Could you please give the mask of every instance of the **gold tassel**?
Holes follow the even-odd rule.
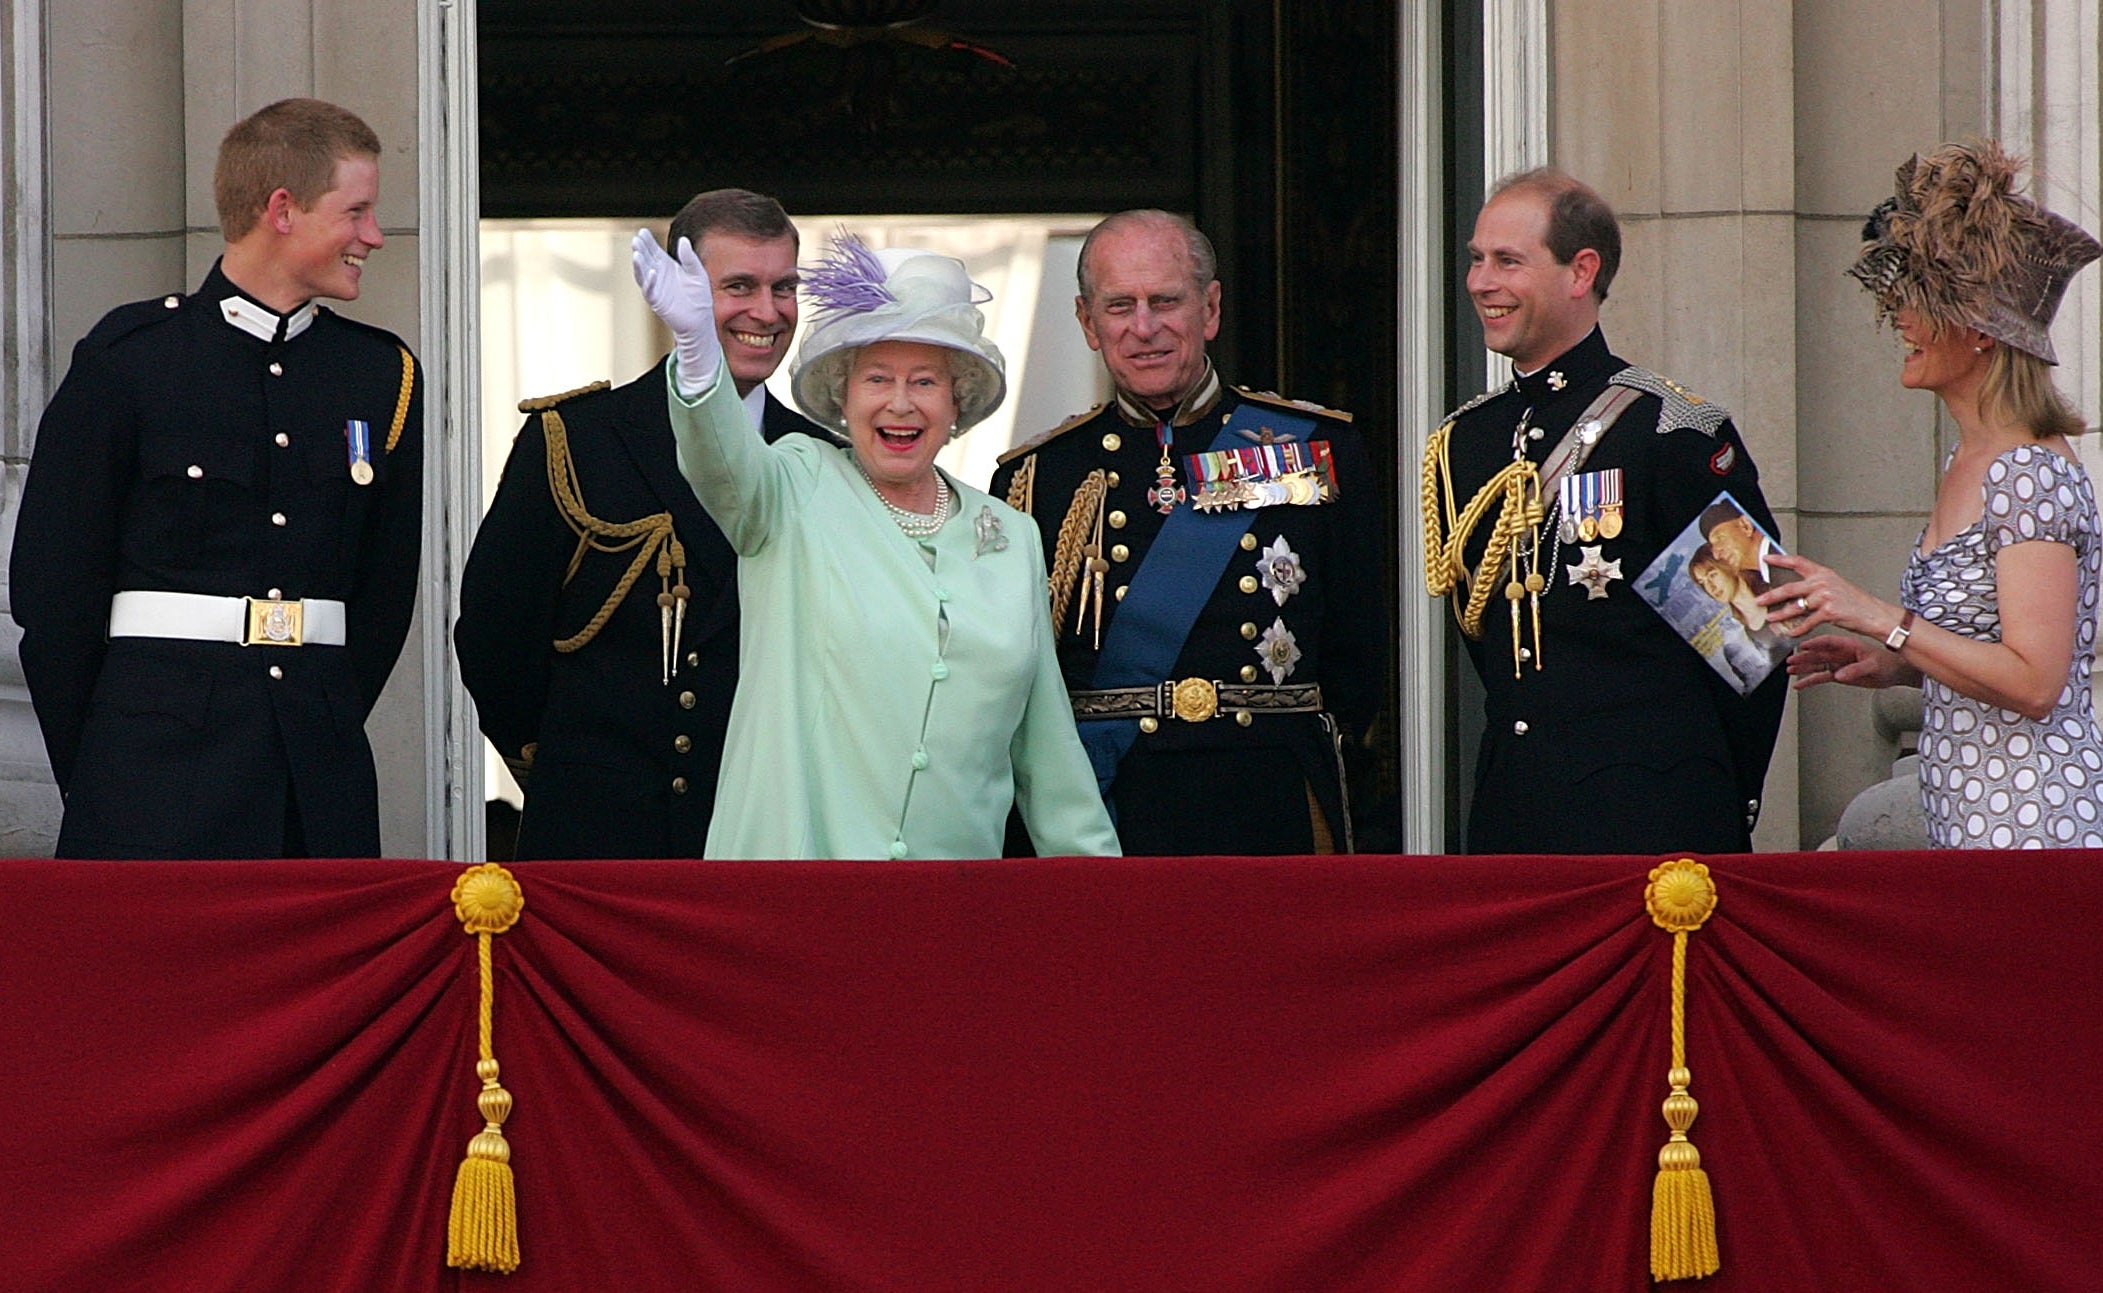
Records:
[[[466,933],[477,937],[479,1056],[476,1072],[484,1087],[476,1100],[486,1128],[472,1138],[456,1177],[448,1225],[448,1267],[510,1274],[520,1262],[511,1154],[501,1127],[512,1110],[512,1096],[499,1083],[499,1065],[493,1049],[494,984],[492,958],[492,936],[506,931],[518,921],[524,906],[522,890],[507,868],[491,863],[467,868],[452,890],[453,905]]]
[[[1689,934],[1701,927],[1716,908],[1718,891],[1707,867],[1687,858],[1660,864],[1650,872],[1644,903],[1654,923],[1674,934],[1671,1004],[1672,1067],[1668,1075],[1669,1092],[1662,1109],[1671,1135],[1659,1154],[1659,1171],[1654,1184],[1651,1224],[1651,1273],[1659,1281],[1698,1278],[1718,1272],[1720,1264],[1712,1190],[1699,1153],[1686,1134],[1698,1113],[1698,1104],[1688,1092],[1692,1075],[1686,1066],[1684,1013],[1686,952]]]

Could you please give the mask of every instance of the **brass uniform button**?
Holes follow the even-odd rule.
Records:
[[[696,694],[691,691],[683,691],[679,697],[679,703],[682,708],[690,710],[694,708],[697,702]]]
[[[1120,483],[1120,475],[1115,471],[1108,471],[1106,479],[1106,483],[1109,488],[1116,488]]]
[[[282,591],[276,588],[272,588],[267,591],[266,597],[270,600],[278,600],[282,599]]]
[[[1254,551],[1258,546],[1258,541],[1253,533],[1244,533],[1239,540],[1239,545],[1243,551]]]
[[[1127,514],[1120,510],[1109,512],[1107,519],[1109,526],[1114,529],[1121,529],[1126,526],[1128,519]]]
[[[1514,721],[1513,728],[1514,735],[1522,736],[1526,735],[1530,729],[1528,723],[1523,720]]]
[[[282,376],[284,370],[280,363],[274,362],[269,365],[268,370],[272,376]]]
[[[688,652],[686,663],[691,667],[697,667],[699,663],[700,658],[697,651]]]
[[[1252,622],[1245,622],[1240,627],[1240,634],[1246,640],[1255,640],[1259,635],[1259,630],[1256,624]]]
[[[1253,665],[1243,665],[1240,671],[1240,676],[1243,682],[1254,682],[1258,675],[1257,667]]]
[[[268,670],[269,676],[273,679],[282,679],[284,675],[281,667],[273,665]]]
[[[1247,710],[1237,710],[1234,715],[1235,721],[1238,725],[1245,728],[1251,726],[1253,721],[1253,714]]]
[[[1116,601],[1121,602],[1125,598],[1127,591],[1127,586],[1121,585],[1114,590],[1114,597]]]
[[[289,447],[289,437],[287,433],[279,432],[274,436],[274,441],[278,447]]]
[[[201,479],[205,474],[203,468],[199,465],[192,464],[186,470],[186,475],[191,479]]]
[[[1142,718],[1139,723],[1142,732],[1150,734],[1158,731],[1159,723],[1155,717],[1148,716]]]
[[[681,776],[673,779],[671,783],[671,790],[676,795],[683,795],[687,793],[689,783],[685,777]]]
[[[1121,448],[1122,440],[1119,434],[1113,432],[1104,434],[1101,443],[1103,448],[1110,452],[1116,452]]]
[[[275,526],[284,527],[287,523],[287,517],[282,512],[277,513],[273,513],[271,517],[271,523]]]
[[[675,737],[673,744],[676,752],[682,754],[690,753],[692,746],[692,741],[689,736],[682,734]]]
[[[1116,562],[1126,562],[1130,556],[1129,548],[1123,544],[1118,544],[1111,547],[1111,559]]]
[[[1258,591],[1260,584],[1258,579],[1252,575],[1245,575],[1239,581],[1239,588],[1245,594],[1252,594]]]

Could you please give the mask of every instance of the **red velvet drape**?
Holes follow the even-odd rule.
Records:
[[[0,1288],[32,1290],[912,1290],[1642,1290],[1666,1070],[1670,942],[1641,908],[1648,858],[1362,858],[896,864],[545,863],[514,866],[528,904],[520,926],[497,939],[496,1051],[518,1107],[509,1122],[524,1263],[509,1278],[443,1268],[446,1201],[475,1116],[473,946],[451,913],[448,863],[0,863],[0,1071],[11,1080],[0,1132]],[[1724,1270],[1692,1290],[2092,1290],[2103,1286],[2103,869],[2096,854],[1787,855],[1710,859],[1722,901],[1688,958],[1689,1059],[1702,1112],[1691,1133],[1714,1183]]]

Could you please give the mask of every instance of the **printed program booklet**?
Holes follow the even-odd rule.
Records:
[[[1792,577],[1784,570],[1778,579],[1767,568],[1765,557],[1784,551],[1727,490],[1719,494],[1638,577],[1634,590],[1740,694],[1749,694],[1793,651],[1793,641],[1752,599],[1775,583]]]

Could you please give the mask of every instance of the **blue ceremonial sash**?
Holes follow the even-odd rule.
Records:
[[[1113,614],[1091,684],[1094,689],[1152,685],[1165,681],[1179,656],[1197,616],[1211,596],[1254,518],[1255,509],[1204,513],[1186,503],[1167,517]],[[1081,739],[1106,800],[1121,760],[1138,738],[1138,720],[1088,720],[1078,724]],[[1244,403],[1235,408],[1208,449],[1218,451],[1249,440],[1236,434],[1242,430],[1257,431],[1259,423],[1304,440],[1310,439],[1317,423],[1267,405]]]

